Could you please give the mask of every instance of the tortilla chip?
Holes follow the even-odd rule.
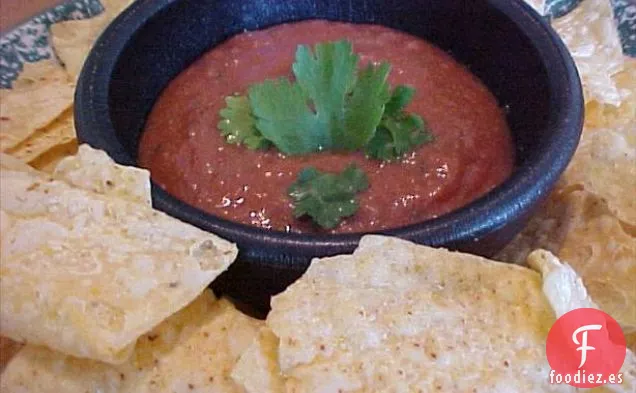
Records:
[[[34,160],[38,157],[56,146],[67,144],[76,140],[76,136],[73,118],[73,113],[71,108],[65,112],[51,123],[43,128],[37,130],[25,140],[12,148],[7,150],[7,153],[25,162],[29,162]]]
[[[73,358],[41,347],[28,346],[19,353],[2,376],[2,391],[14,392],[23,391],[46,393],[107,393],[142,393],[147,392],[186,393],[209,392],[238,393],[242,392],[228,376],[239,356],[257,335],[262,322],[243,315],[226,300],[215,301],[211,291],[207,290],[187,307],[169,318],[140,339],[132,358],[122,365],[115,366],[89,360]]]
[[[636,226],[636,122],[612,129],[588,130],[582,139],[572,161],[563,176],[568,186],[580,186],[606,201],[610,209],[618,218],[632,226]]]
[[[61,161],[66,158],[77,154],[79,145],[76,140],[75,140],[66,144],[56,146],[29,163],[31,166],[40,171],[48,173],[52,173]]]
[[[135,167],[118,165],[103,151],[95,149],[83,143],[79,148],[78,155],[65,158],[59,163],[53,173],[54,177],[64,180],[79,188],[129,200],[151,206],[150,174],[147,170]]]
[[[552,25],[563,40],[570,51],[580,74],[584,90],[586,101],[591,101],[618,106],[621,101],[620,92],[611,77],[622,70],[624,58],[620,40],[613,16],[613,11],[610,0],[584,0],[575,9],[563,17],[554,20]]]
[[[81,72],[84,62],[94,43],[112,19],[110,15],[102,14],[89,19],[64,21],[52,25],[50,29],[52,44],[56,53],[64,65],[69,74],[76,80]]]
[[[287,391],[302,392],[331,391],[471,391],[476,386],[485,391],[528,392],[571,392],[575,389],[566,385],[549,385],[547,377],[550,369],[545,354],[545,339],[554,319],[554,313],[542,292],[540,275],[532,270],[514,265],[493,262],[476,256],[420,246],[401,240],[377,236],[365,236],[352,256],[340,256],[314,261],[304,276],[272,301],[272,309],[266,323],[280,341],[278,356]]]
[[[574,392],[579,390],[567,385],[549,385],[547,376],[550,369],[544,352],[546,336],[557,316],[580,307],[596,307],[575,271],[545,251],[533,252],[531,264],[541,271],[544,280],[535,272],[522,267],[490,261],[475,256],[418,246],[405,241],[377,236],[366,236],[352,256],[340,256],[314,261],[304,276],[284,292],[273,299],[271,312],[259,337],[242,356],[231,375],[250,393],[314,392],[447,391],[472,391],[476,386],[480,391],[531,392]],[[634,354],[629,351],[623,366],[624,380],[623,385],[610,385],[590,390],[599,393],[633,391],[636,371]],[[283,387],[270,383],[282,380]]]
[[[19,352],[23,345],[7,338],[0,336],[0,373],[4,370],[9,361],[13,358],[15,354]]]
[[[594,302],[587,291],[580,276],[569,265],[561,263],[558,258],[548,251],[544,250],[535,250],[528,257],[528,265],[534,269],[542,273],[543,281],[543,290],[555,313],[557,319],[573,309],[584,308],[589,308],[600,309]]]
[[[549,301],[556,313],[557,318],[574,309],[583,308],[589,308],[600,309],[588,293],[581,279],[569,265],[563,263],[547,250],[535,250],[528,258],[529,265],[542,272],[544,282],[543,289]],[[628,349],[624,363],[620,370],[623,375],[623,384],[605,385],[603,389],[614,392],[636,392],[636,357],[632,351]]]
[[[25,63],[17,80],[13,82],[13,89],[0,89],[0,139],[0,151],[5,152],[25,140],[37,130],[45,127],[71,106],[73,101],[74,87],[63,67],[53,60],[45,60],[35,63]]]
[[[252,343],[248,349],[242,354],[240,359],[236,364],[232,372],[231,377],[249,393],[271,393],[284,391],[284,379],[280,372],[278,364],[278,352],[279,340],[268,327],[263,327],[259,333],[258,337]]]
[[[617,106],[607,104],[603,104],[596,101],[587,102],[585,108],[585,123],[586,129],[603,128],[610,128],[618,126],[624,126],[630,124],[635,128],[636,116],[636,59],[625,57],[624,70],[613,76],[612,80],[617,87],[621,98],[621,104]]]
[[[113,19],[122,12],[132,4],[135,0],[99,0],[104,8],[104,13],[110,15]]]
[[[191,301],[236,258],[237,251],[234,245],[141,204],[75,188],[63,181],[51,179],[43,175],[7,170],[0,170],[2,218],[0,288],[0,327],[2,334],[13,339],[46,346],[73,356],[90,358],[112,363],[120,363],[129,356],[136,339]]]
[[[636,238],[625,229],[621,223],[609,210],[603,201],[587,191],[576,189],[567,192],[554,192],[549,201],[531,221],[529,226],[509,245],[497,256],[498,260],[520,262],[534,249],[545,248],[568,262],[582,278],[592,296],[602,309],[620,322],[626,334],[636,331],[636,287],[633,280],[636,275]]]
[[[34,168],[20,160],[10,155],[4,153],[0,153],[0,168],[10,170],[26,172],[38,173]]]
[[[576,191],[568,196],[572,212],[568,223],[569,229],[558,256],[572,265],[572,266],[582,278],[591,295],[604,311],[611,315],[620,323],[626,333],[636,333],[636,287],[634,279],[636,275],[636,238],[627,233],[621,224],[609,211],[607,207],[601,200],[583,191]]]
[[[54,24],[50,28],[52,45],[56,53],[63,63],[68,72],[75,81],[78,77],[87,57],[95,42],[101,34],[114,18],[133,2],[130,0],[103,0],[104,12],[97,16],[89,19],[65,21]]]

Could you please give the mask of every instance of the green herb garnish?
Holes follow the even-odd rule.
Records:
[[[390,101],[386,104],[384,114],[374,136],[364,150],[370,157],[382,160],[393,160],[399,158],[415,147],[433,140],[432,136],[426,123],[419,115],[404,112],[404,108],[409,104],[413,97],[415,92],[414,88],[403,86],[399,86],[394,89]]]
[[[305,168],[299,174],[296,182],[290,186],[288,192],[294,203],[294,215],[298,218],[305,216],[311,217],[313,221],[322,227],[328,229],[336,227],[343,218],[353,215],[358,209],[358,202],[355,197],[357,193],[366,190],[369,186],[366,174],[353,163],[339,174],[323,173],[312,167]]]
[[[220,111],[220,115],[227,120],[219,123],[219,127],[223,136],[225,136],[227,142],[233,144],[243,144],[253,150],[269,146],[270,144],[255,127],[255,120],[252,114],[249,102],[246,97],[238,96],[226,97],[226,107]]]
[[[352,151],[364,149],[372,157],[386,160],[396,158],[418,145],[430,139],[428,130],[419,116],[403,112],[415,93],[411,87],[397,86],[391,95],[387,79],[391,67],[388,63],[370,64],[358,71],[359,57],[353,52],[351,43],[346,41],[316,44],[313,53],[308,46],[299,46],[293,66],[294,82],[286,78],[271,80],[250,86],[247,96],[227,97],[227,107],[220,112],[222,118],[219,127],[229,143],[242,143],[252,150],[273,144],[283,153],[291,155],[305,154],[327,150],[341,150]]]
[[[413,88],[399,85],[391,92],[387,80],[390,70],[389,63],[371,64],[358,70],[359,58],[353,51],[349,41],[318,43],[313,51],[307,46],[299,45],[292,68],[294,81],[284,78],[269,80],[250,86],[246,95],[226,97],[226,106],[220,113],[222,119],[218,126],[228,143],[242,144],[251,149],[267,148],[273,145],[284,154],[299,155],[329,150],[350,151],[364,151],[368,157],[388,161],[397,159],[416,147],[433,139],[425,122],[420,116],[404,111],[416,92]],[[340,174],[323,173],[311,167],[302,170],[296,182],[289,188],[289,194],[294,201],[294,213],[296,217],[309,216],[322,228],[334,228],[345,217],[353,215],[359,209],[355,194],[368,188],[368,180],[364,172],[352,164]]]

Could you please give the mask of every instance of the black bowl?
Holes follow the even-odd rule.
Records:
[[[135,166],[139,139],[146,117],[158,96],[169,81],[210,48],[245,29],[253,30],[285,22],[317,18],[352,22],[381,24],[425,38],[450,53],[481,79],[508,110],[507,117],[517,148],[516,170],[507,181],[485,196],[454,212],[422,223],[380,232],[429,245],[446,247],[488,256],[500,249],[518,233],[536,207],[549,192],[568,163],[578,143],[582,126],[583,102],[579,78],[570,55],[556,34],[543,19],[521,0],[307,0],[139,0],[115,20],[99,39],[87,60],[78,83],[75,104],[75,118],[79,140],[106,151],[119,163]],[[279,292],[304,272],[312,258],[353,252],[362,234],[340,235],[300,235],[264,230],[235,223],[210,215],[182,202],[153,184],[153,205],[162,211],[237,243],[240,250],[239,260],[215,284],[215,288],[261,308],[266,308],[269,295]]]

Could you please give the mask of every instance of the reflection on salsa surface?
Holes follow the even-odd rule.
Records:
[[[339,172],[353,162],[366,173],[370,187],[359,195],[359,210],[331,231],[337,233],[371,231],[411,224],[452,211],[483,195],[506,179],[512,171],[514,160],[513,142],[503,113],[495,98],[479,80],[447,54],[423,40],[385,27],[320,21],[307,21],[278,26],[260,31],[240,34],[210,51],[172,81],[157,101],[148,119],[140,144],[139,163],[150,170],[154,181],[171,194],[199,208],[226,219],[270,229],[304,232],[323,231],[308,220],[294,218],[292,201],[286,192],[303,168],[312,166],[322,171]],[[417,92],[407,109],[424,117],[434,136],[433,142],[419,146],[395,162],[383,162],[366,158],[363,152],[347,153],[329,151],[299,156],[284,156],[277,149],[255,150],[226,143],[217,126],[220,119],[219,111],[225,107],[225,97],[238,93],[244,94],[249,86],[267,79],[289,76],[297,46],[343,39],[350,41],[360,58],[360,65],[385,61],[391,63],[390,86],[401,84],[413,86]]]

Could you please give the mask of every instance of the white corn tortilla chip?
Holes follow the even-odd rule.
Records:
[[[586,190],[598,196],[606,201],[610,209],[618,218],[631,225],[636,227],[636,118],[634,123],[612,129],[606,129],[588,130],[582,139],[572,161],[563,176],[569,186],[581,186]]]
[[[587,101],[585,107],[585,125],[586,129],[602,128],[612,128],[618,126],[624,126],[630,124],[634,127],[636,123],[636,59],[625,57],[623,70],[612,77],[613,83],[617,86],[621,102],[618,106],[600,103],[596,101]]]
[[[613,11],[610,0],[586,0],[565,16],[554,20],[553,27],[561,37],[570,51],[579,71],[587,101],[596,101],[617,106],[621,101],[620,92],[611,77],[622,70],[624,59],[620,40],[613,16]]]
[[[53,173],[53,172],[57,166],[63,159],[77,154],[79,146],[77,140],[62,145],[58,145],[49,150],[35,159],[29,162],[29,165],[40,171],[48,173]]]
[[[57,165],[53,173],[54,177],[65,180],[75,186],[84,189],[121,198],[129,199],[134,202],[140,203],[151,206],[150,174],[147,170],[135,167],[118,165],[103,151],[95,149],[88,145],[84,144],[79,147],[77,155],[65,158]]]
[[[4,153],[0,153],[0,168],[8,170],[27,172],[30,172],[35,174],[39,174],[34,168],[20,160],[10,155]]]
[[[123,364],[115,366],[90,360],[73,358],[41,347],[27,346],[10,363],[1,379],[1,390],[9,392],[68,393],[231,393],[243,393],[228,376],[240,355],[257,335],[262,322],[243,315],[226,300],[216,301],[210,291],[206,291],[191,304],[159,325],[149,333],[141,337],[131,359]]]
[[[17,80],[13,82],[13,89],[0,89],[0,147],[0,151],[5,152],[26,139],[38,129],[45,127],[71,106],[73,101],[74,87],[63,67],[54,60],[44,60],[34,63],[25,63]]]
[[[549,366],[545,354],[545,339],[556,318],[551,301],[559,315],[579,307],[594,305],[574,270],[553,257],[532,264],[542,271],[545,281],[535,272],[522,267],[498,263],[474,256],[419,246],[401,240],[366,235],[353,255],[315,260],[302,278],[273,300],[271,312],[259,337],[239,360],[231,376],[250,393],[315,392],[388,392],[475,391],[513,393],[577,392],[571,385],[548,385]],[[630,392],[634,385],[634,356],[630,351],[622,371],[625,375],[624,385],[607,385],[590,392]],[[283,387],[270,381],[280,381]]]
[[[72,110],[67,110],[65,113],[43,128],[37,130],[26,139],[10,149],[7,150],[7,153],[25,162],[29,162],[35,160],[36,158],[57,146],[67,144],[72,141],[76,140],[76,136]]]
[[[574,188],[568,191],[551,195],[548,202],[531,220],[530,225],[508,246],[496,258],[505,261],[523,262],[533,249],[545,248],[568,262],[582,279],[591,295],[604,311],[608,313],[620,322],[626,334],[636,333],[636,287],[633,279],[636,275],[636,238],[625,229],[621,223],[609,210],[606,203],[596,196],[584,190]]]
[[[104,13],[89,19],[64,21],[52,25],[50,29],[52,44],[56,53],[64,64],[65,68],[75,81],[78,77],[82,69],[84,62],[94,43],[113,18],[109,15]]]
[[[542,273],[543,281],[543,290],[555,313],[558,318],[570,311],[579,308],[589,308],[600,309],[594,302],[587,291],[580,276],[569,265],[561,263],[553,254],[545,250],[534,250],[528,257],[528,265]]]
[[[192,300],[235,259],[237,251],[234,245],[141,204],[76,188],[63,181],[51,179],[43,175],[7,170],[0,171],[2,217],[0,287],[0,332],[11,339],[47,346],[67,354],[119,364],[129,356],[136,339]]]
[[[102,0],[100,1],[104,8],[104,13],[114,18],[122,12],[132,4],[135,0]]]
[[[113,195],[150,205],[150,196],[149,175],[146,171],[139,168],[121,166],[115,163],[104,152],[93,149],[86,145],[80,149],[81,155],[77,157],[69,157],[64,164],[59,168],[55,175],[59,179],[64,180],[78,187],[94,191],[100,193]],[[0,371],[2,371],[7,363],[23,345],[7,338],[0,336]],[[0,153],[0,164],[3,169],[7,169],[37,173],[34,168],[13,156]],[[112,186],[108,186],[107,180]],[[0,228],[4,231],[0,222]],[[87,166],[82,168],[82,164]]]
[[[285,391],[304,392],[327,392],[470,391],[476,387],[485,392],[572,392],[574,388],[564,385],[549,385],[547,377],[550,369],[545,354],[545,339],[554,319],[554,313],[542,292],[540,274],[519,266],[494,262],[475,256],[420,246],[401,240],[376,236],[365,236],[353,256],[341,256],[314,261],[303,277],[274,299],[267,324],[280,342],[278,353],[281,373],[285,376]],[[242,359],[239,363],[258,364],[251,359]],[[247,387],[250,382],[244,372],[242,381]]]
[[[104,8],[104,12],[97,16],[89,19],[64,21],[52,25],[50,29],[51,33],[51,41],[56,53],[63,63],[66,69],[75,81],[82,70],[85,60],[97,39],[114,18],[128,6],[133,0],[107,0],[102,2]]]
[[[580,308],[589,308],[600,309],[589,294],[580,278],[571,266],[563,263],[550,252],[543,250],[537,250],[529,255],[528,260],[529,265],[542,272],[543,280],[543,289],[549,301],[556,313],[557,318],[572,310]],[[619,393],[636,392],[636,357],[630,349],[626,354],[626,358],[620,371],[623,375],[623,382],[619,384],[606,384],[602,389]]]
[[[278,339],[268,327],[263,327],[258,336],[241,356],[240,360],[236,364],[232,372],[231,377],[249,393],[261,393],[284,392],[284,380],[280,372],[278,365],[278,349],[279,343]]]
[[[613,316],[621,325],[626,333],[636,333],[636,286],[634,277],[636,277],[636,238],[626,232],[620,222],[609,211],[605,203],[594,196],[583,191],[575,191],[568,196],[568,203],[571,207],[570,219],[567,225],[569,229],[558,255],[572,266],[582,278],[592,297],[604,311]]]

